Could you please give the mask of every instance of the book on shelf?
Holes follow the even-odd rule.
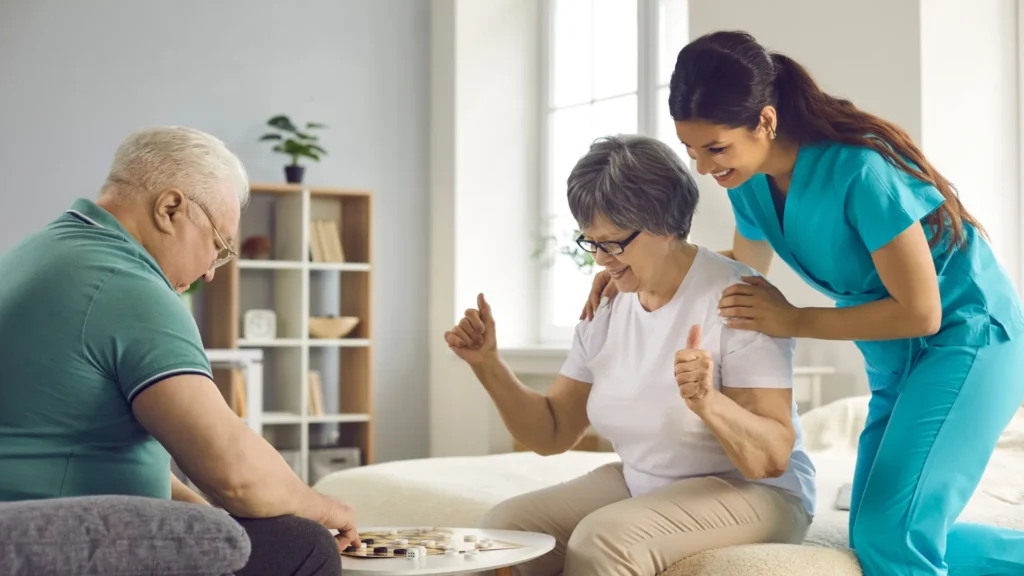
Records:
[[[344,250],[340,240],[340,232],[337,222],[333,220],[312,220],[310,230],[310,257],[313,262],[345,262]]]
[[[324,414],[323,401],[323,394],[321,378],[319,371],[310,371],[308,377],[309,400],[308,413],[312,416],[321,416]]]

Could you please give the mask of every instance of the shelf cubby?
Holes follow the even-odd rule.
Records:
[[[217,270],[215,279],[196,295],[203,316],[199,320],[206,348],[261,348],[264,352],[263,411],[261,417],[261,433],[276,447],[306,482],[325,471],[323,458],[311,463],[311,446],[319,457],[330,454],[330,461],[373,463],[373,390],[372,245],[373,195],[368,191],[273,183],[251,185],[251,199],[241,218],[238,247],[255,236],[267,236],[269,252],[247,254]],[[313,338],[309,333],[310,316],[354,316],[359,321],[349,333],[335,338]],[[246,334],[244,323],[247,310],[272,310],[276,317],[275,336],[269,340]],[[237,389],[238,370],[219,370],[214,375],[222,391]],[[314,372],[320,376],[317,405],[311,391],[310,376]],[[324,241],[334,247],[324,253]]]

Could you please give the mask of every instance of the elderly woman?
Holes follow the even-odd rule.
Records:
[[[723,326],[717,308],[721,291],[756,272],[750,268],[687,241],[698,196],[696,184],[675,153],[660,141],[640,136],[617,136],[596,141],[568,177],[568,203],[583,232],[577,242],[608,270],[622,295],[601,306],[591,320],[580,321],[566,363],[545,395],[521,384],[498,355],[493,312],[483,296],[445,336],[448,346],[474,370],[515,439],[539,454],[552,455],[572,449],[590,427],[612,442],[621,461],[603,466],[569,482],[515,497],[496,506],[483,521],[486,527],[538,531],[556,536],[557,544],[553,552],[517,568],[519,575],[654,575],[698,551],[733,545],[766,542],[797,543],[803,539],[814,514],[814,468],[805,452],[792,394],[793,340]]]

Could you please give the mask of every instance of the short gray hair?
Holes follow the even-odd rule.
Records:
[[[228,149],[220,139],[197,129],[179,126],[163,126],[141,130],[131,134],[123,141],[115,153],[104,188],[104,193],[111,193],[122,201],[136,200],[142,194],[155,193],[171,187],[178,188],[213,211],[223,203],[224,186],[231,186],[234,190],[241,208],[249,199],[248,175],[240,159]]]
[[[699,197],[697,184],[679,156],[666,144],[654,138],[638,135],[614,135],[600,138],[593,142],[586,154],[580,158],[567,179],[568,205],[581,230],[589,227],[596,217],[602,216],[622,230],[640,230],[657,235],[671,235],[681,239],[688,238]]]

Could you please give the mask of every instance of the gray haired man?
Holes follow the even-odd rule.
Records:
[[[0,365],[5,367],[0,393],[0,502],[93,495],[116,494],[208,504],[170,473],[170,456],[208,496],[237,519],[249,535],[252,550],[247,565],[237,574],[330,575],[342,573],[338,548],[358,539],[351,508],[306,487],[269,443],[249,429],[229,408],[216,387],[197,327],[178,295],[198,279],[213,280],[216,268],[236,255],[234,244],[242,208],[248,197],[248,180],[241,162],[216,137],[185,127],[160,127],[131,134],[116,151],[110,171],[96,201],[78,199],[71,208],[0,257]],[[335,539],[327,529],[340,531]]]

